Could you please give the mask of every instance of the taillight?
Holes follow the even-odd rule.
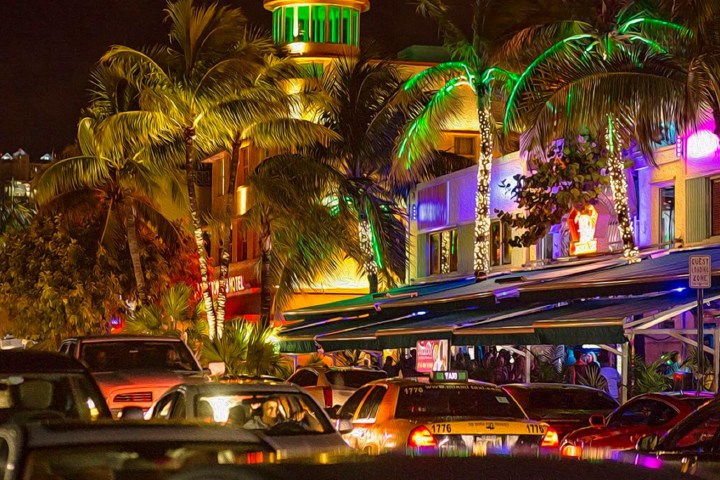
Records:
[[[541,443],[541,447],[559,447],[559,437],[557,431],[549,426],[543,438]]]
[[[569,457],[580,458],[582,454],[582,448],[579,446],[568,444],[561,447],[561,456],[565,457]]]
[[[329,408],[333,407],[333,396],[332,387],[326,386],[321,388],[323,388],[323,395],[325,406],[325,407]]]
[[[262,464],[264,461],[264,454],[261,450],[256,452],[247,452],[246,459],[246,463],[249,464]]]
[[[429,429],[424,425],[416,428],[411,431],[408,440],[408,447],[436,447],[437,445],[436,440]]]

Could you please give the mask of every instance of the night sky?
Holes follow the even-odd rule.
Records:
[[[88,100],[89,75],[95,63],[111,45],[121,44],[136,48],[166,42],[168,27],[163,23],[166,0],[0,0],[0,134],[0,153],[14,152],[21,148],[28,152],[33,160],[52,151],[59,153],[67,145],[73,143],[80,112]],[[371,9],[361,17],[361,39],[374,39],[385,54],[391,56],[411,44],[438,44],[436,28],[432,22],[415,14],[414,7],[405,0],[371,0]],[[271,14],[263,8],[263,0],[223,0],[219,3],[239,6],[254,25],[271,28]]]

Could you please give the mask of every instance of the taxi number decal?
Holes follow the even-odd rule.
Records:
[[[403,392],[405,395],[409,395],[417,393],[423,393],[423,387],[408,387],[404,388]]]
[[[447,433],[451,433],[451,424],[433,424],[432,423],[431,428],[432,433],[437,434]]]
[[[545,428],[541,425],[531,424],[527,424],[526,427],[528,431],[528,433],[533,434],[544,434],[545,432]]]

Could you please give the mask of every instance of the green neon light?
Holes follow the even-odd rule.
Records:
[[[681,25],[671,22],[655,19],[649,18],[639,17],[630,20],[626,22],[619,28],[619,32],[624,34],[634,25],[641,23],[645,24],[656,25],[669,28],[680,32],[685,35],[691,36],[693,35],[692,31],[685,27]]]
[[[633,35],[629,37],[631,41],[637,40],[642,42],[650,46],[654,50],[658,51],[661,53],[666,54],[668,53],[666,49],[656,42],[650,39],[637,35]]]
[[[486,85],[492,81],[497,77],[493,77],[494,72],[498,72],[503,75],[504,75],[513,81],[517,81],[519,79],[519,75],[513,72],[497,67],[492,67],[487,69],[483,75],[480,82]]]
[[[611,156],[615,154],[615,143],[614,120],[612,115],[608,115],[608,133],[609,145],[607,145],[608,151]]]
[[[578,35],[574,35],[558,42],[552,46],[532,62],[519,78],[508,99],[503,124],[503,131],[507,133],[509,126],[509,117],[512,106],[520,88],[524,81],[537,66],[551,55],[555,53],[567,44],[574,41],[593,37],[589,34],[580,34]]]
[[[380,269],[384,268],[379,246],[373,222],[368,222],[370,226],[372,241],[373,250],[375,255],[375,260],[377,265]]]
[[[463,70],[469,82],[472,82],[473,76],[465,63],[461,62],[446,62],[434,67],[429,68],[418,73],[407,81],[404,87],[406,91],[415,87],[418,83],[433,74],[447,70]]]

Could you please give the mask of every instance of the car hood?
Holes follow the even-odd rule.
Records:
[[[345,442],[340,434],[336,432],[321,434],[316,433],[307,435],[268,435],[259,430],[254,432],[263,439],[276,450],[277,460],[282,461],[312,458],[317,455],[342,456],[349,455],[355,451]]]

